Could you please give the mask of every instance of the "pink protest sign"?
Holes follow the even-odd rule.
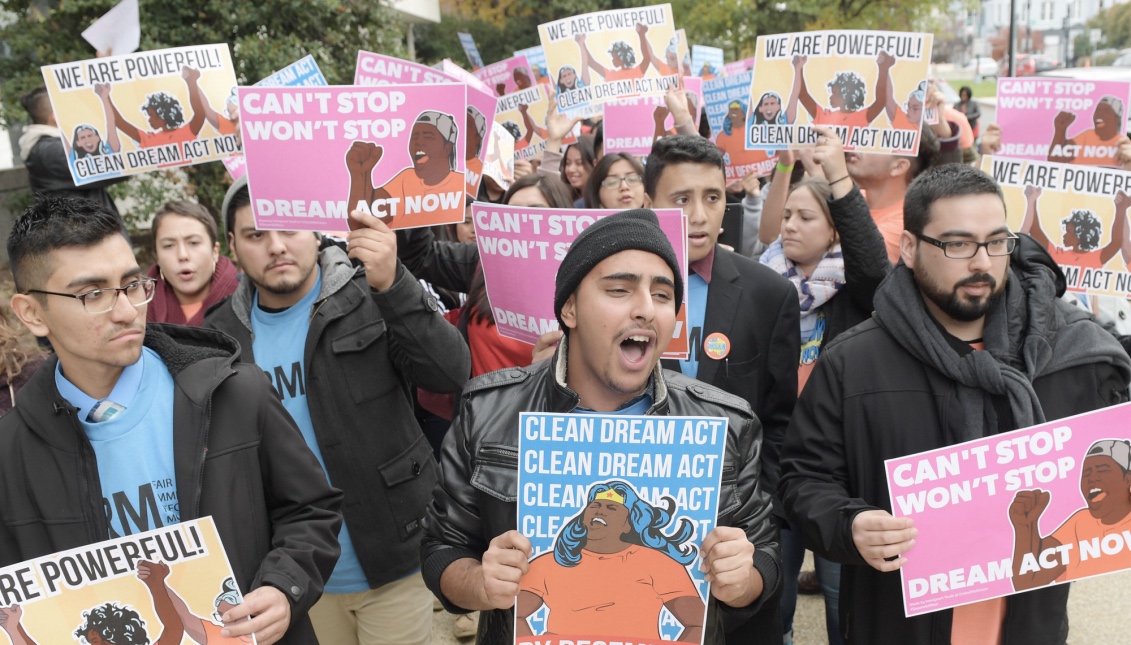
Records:
[[[490,92],[494,91],[470,72],[464,69],[449,59],[444,59],[434,67],[442,72],[475,88]]]
[[[529,63],[524,55],[517,55],[510,58],[488,65],[473,72],[474,76],[494,90],[499,97],[531,87],[535,82]]]
[[[471,75],[448,60],[443,61],[460,73],[451,74],[409,61],[359,50],[355,78],[355,85],[378,86],[401,83],[405,84],[430,83],[468,83],[466,122],[467,143],[466,150],[466,193],[474,199],[477,194],[487,150],[487,138],[488,128],[493,119],[497,103],[496,97]]]
[[[901,571],[907,617],[987,600],[1037,588],[1131,568],[1131,424],[1131,404],[1125,404],[1028,428],[885,462],[893,515],[912,518],[919,533]]]
[[[355,85],[375,86],[393,84],[442,83],[458,82],[458,79],[425,65],[385,55],[359,50],[354,82]]]
[[[235,180],[246,174],[246,161],[242,153],[222,160],[222,162],[232,179]]]
[[[739,74],[750,71],[753,69],[755,61],[755,57],[738,60],[725,63],[723,68],[724,76]]]
[[[996,119],[1002,130],[1002,147],[997,154],[1003,156],[1071,164],[1101,166],[1118,166],[1116,159],[1119,143],[1126,131],[1127,107],[1131,92],[1131,82],[1107,81],[1086,81],[1025,77],[998,79],[997,114]]]
[[[476,198],[488,153],[489,134],[494,122],[498,100],[491,92],[467,84],[467,119],[466,130],[467,134],[465,187],[468,197]]]
[[[604,148],[606,152],[619,152],[640,156],[648,156],[654,141],[662,137],[676,134],[675,124],[665,101],[665,95],[613,100],[606,104],[604,124],[605,138]],[[701,89],[702,79],[698,77],[684,77],[683,82],[689,111],[697,129],[703,101]]]
[[[558,328],[553,305],[556,272],[570,245],[579,233],[599,219],[621,211],[596,209],[550,209],[515,207],[478,202],[473,205],[473,219],[485,283],[499,335],[533,344],[541,334]],[[672,243],[685,280],[687,276],[686,219],[679,209],[655,209],[660,225]],[[677,319],[677,327],[671,343],[664,354],[665,358],[686,358],[688,354],[688,337],[686,291],[684,304]]]
[[[463,84],[393,85],[378,87],[272,88],[240,87],[241,124],[252,204],[257,229],[347,231],[347,213],[355,209],[381,217],[394,229],[462,222],[465,196],[466,89]]]

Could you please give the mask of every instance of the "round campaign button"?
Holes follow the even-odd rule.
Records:
[[[722,360],[730,353],[731,345],[729,338],[724,333],[714,333],[706,337],[703,346],[704,352],[709,357],[715,360]]]

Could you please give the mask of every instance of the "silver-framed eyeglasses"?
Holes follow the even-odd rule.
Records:
[[[1018,244],[1019,237],[1015,235],[1010,235],[981,242],[966,240],[943,241],[921,234],[916,234],[919,239],[942,249],[946,257],[953,259],[969,259],[974,257],[982,246],[986,248],[989,257],[1009,256]]]
[[[601,181],[601,187],[608,189],[613,189],[617,188],[621,185],[622,181],[630,187],[634,187],[641,184],[643,180],[641,176],[637,174],[630,174],[623,177],[618,177],[610,176]]]
[[[25,290],[25,294],[35,293],[68,297],[78,299],[82,304],[87,313],[94,315],[106,313],[112,311],[117,303],[119,294],[124,294],[129,302],[135,307],[139,307],[148,303],[154,298],[156,279],[145,277],[135,280],[122,287],[112,288],[101,288],[75,294],[32,289]]]

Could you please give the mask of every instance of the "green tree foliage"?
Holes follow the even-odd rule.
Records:
[[[1116,4],[1096,14],[1088,23],[1089,27],[1101,29],[1105,47],[1119,49],[1131,47],[1131,4]]]
[[[722,47],[729,57],[735,59],[753,56],[757,36],[821,28],[916,30],[928,27],[930,16],[948,12],[950,0],[791,0],[724,0],[716,2],[697,0],[671,0],[676,26],[686,29],[691,43]],[[536,25],[560,18],[594,11],[656,4],[657,0],[442,0],[443,23],[417,28],[417,53],[421,59],[431,61],[449,58],[462,64],[466,61],[455,32],[466,31],[474,36],[485,62],[490,63],[511,56],[513,51],[539,44]]]
[[[142,25],[141,50],[226,42],[230,45],[239,84],[248,85],[311,53],[331,84],[351,84],[359,48],[399,56],[404,56],[403,29],[391,10],[376,0],[274,0],[253,2],[224,0],[139,0]],[[94,58],[93,48],[80,37],[81,32],[119,0],[69,0],[49,3],[54,7],[43,12],[44,0],[6,0],[5,8],[15,14],[15,21],[0,29],[0,43],[6,43],[10,54],[0,58],[0,117],[10,122],[27,122],[27,117],[17,100],[25,92],[43,83],[39,66]],[[200,202],[218,213],[228,178],[220,162],[186,168]]]

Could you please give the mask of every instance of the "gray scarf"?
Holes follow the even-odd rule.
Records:
[[[934,368],[958,384],[958,399],[963,411],[962,424],[957,436],[947,438],[956,443],[983,437],[992,408],[992,396],[1006,396],[1018,429],[1045,422],[1041,404],[1032,386],[1035,379],[1062,369],[1089,363],[1110,363],[1131,374],[1131,361],[1113,336],[1091,321],[1085,312],[1077,312],[1056,297],[1055,271],[1041,262],[1015,262],[1008,273],[1004,294],[987,312],[983,337],[986,351],[976,351],[961,356],[947,342],[928,314],[911,270],[900,263],[889,275],[876,292],[874,319],[906,350],[918,360]]]

